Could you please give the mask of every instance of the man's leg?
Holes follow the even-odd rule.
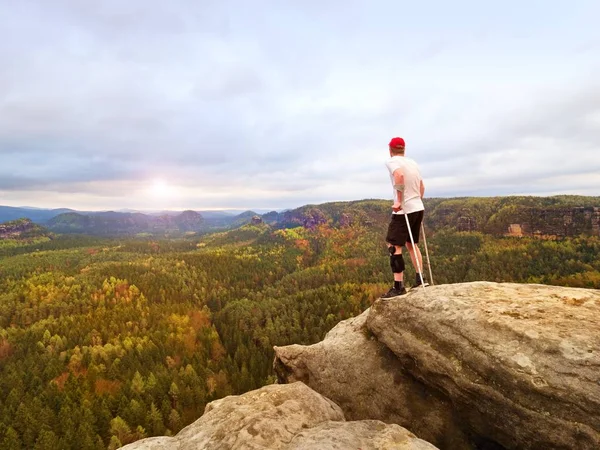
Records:
[[[407,249],[409,252],[413,266],[415,269],[416,272],[419,266],[422,270],[423,268],[422,256],[418,245],[419,244],[412,245],[412,243],[408,242],[406,244]],[[418,259],[418,261],[419,265],[417,266],[417,262],[415,258],[415,252]]]
[[[405,267],[402,251],[402,246],[406,241],[406,237],[408,234],[408,230],[401,216],[392,216],[386,237],[386,241],[388,248],[390,260],[390,264],[394,279],[394,285],[387,293],[382,296],[383,299],[391,298],[406,294],[406,290],[403,283],[403,274]]]
[[[390,265],[393,273],[394,281],[394,285],[387,293],[382,296],[383,299],[391,298],[403,295],[407,292],[403,282],[403,274],[405,267],[405,265],[402,253],[402,247],[397,245],[388,244],[388,250],[390,254]]]
[[[422,284],[429,285],[425,282],[424,273],[424,269],[422,256],[418,246],[420,235],[420,227],[423,219],[424,213],[422,210],[417,212],[411,213],[408,216],[407,222],[409,222],[413,241],[407,241],[406,246],[411,258],[412,263],[416,273],[415,282],[415,286],[419,286]]]
[[[393,258],[392,254],[393,255],[402,255],[402,247],[400,246],[392,246],[392,245],[388,243],[388,251],[390,252],[391,258],[392,260]],[[394,280],[395,282],[399,282],[402,283],[403,281],[403,268],[401,272],[396,272],[394,266],[394,262],[391,262]],[[392,247],[394,247],[393,251],[392,252]]]

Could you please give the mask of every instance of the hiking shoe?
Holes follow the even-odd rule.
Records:
[[[411,288],[411,290],[420,288],[422,286],[427,287],[430,285],[426,280],[422,285],[420,278]]]
[[[401,296],[406,294],[407,292],[405,287],[404,286],[399,289],[396,289],[393,287],[385,294],[381,296],[381,299],[389,299]]]

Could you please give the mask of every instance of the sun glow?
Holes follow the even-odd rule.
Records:
[[[163,179],[154,179],[150,191],[155,197],[162,198],[169,196],[170,192],[170,188],[167,184]]]

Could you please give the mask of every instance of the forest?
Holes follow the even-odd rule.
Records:
[[[274,345],[317,343],[339,321],[361,313],[389,287],[391,275],[383,236],[387,225],[386,210],[377,200],[306,208],[281,217],[217,233],[188,236],[176,239],[39,234],[0,240],[0,449],[113,449],[147,436],[172,435],[202,415],[206,403],[227,395],[242,393],[275,381],[271,366]],[[480,231],[460,231],[447,225],[447,214],[432,215],[431,223],[443,225],[426,228],[435,284],[483,280],[600,288],[600,237],[589,233],[565,237],[541,238],[533,236],[512,237]],[[415,275],[409,263],[406,278],[411,281]]]

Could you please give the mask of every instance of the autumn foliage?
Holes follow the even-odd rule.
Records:
[[[330,210],[306,209],[306,214],[288,215],[288,225],[250,224],[234,230],[176,240],[62,237],[32,247],[29,243],[0,244],[0,448],[112,449],[143,437],[175,433],[202,414],[207,403],[227,395],[242,393],[275,381],[272,371],[273,345],[317,343],[339,321],[363,312],[391,283],[388,253],[383,239],[388,217],[376,202],[369,201],[357,206],[333,205]],[[600,238],[586,235],[548,241],[531,237],[506,237],[474,232],[426,228],[435,279],[437,284],[479,280],[525,282],[600,288]],[[408,262],[406,280],[414,280],[414,271]]]

